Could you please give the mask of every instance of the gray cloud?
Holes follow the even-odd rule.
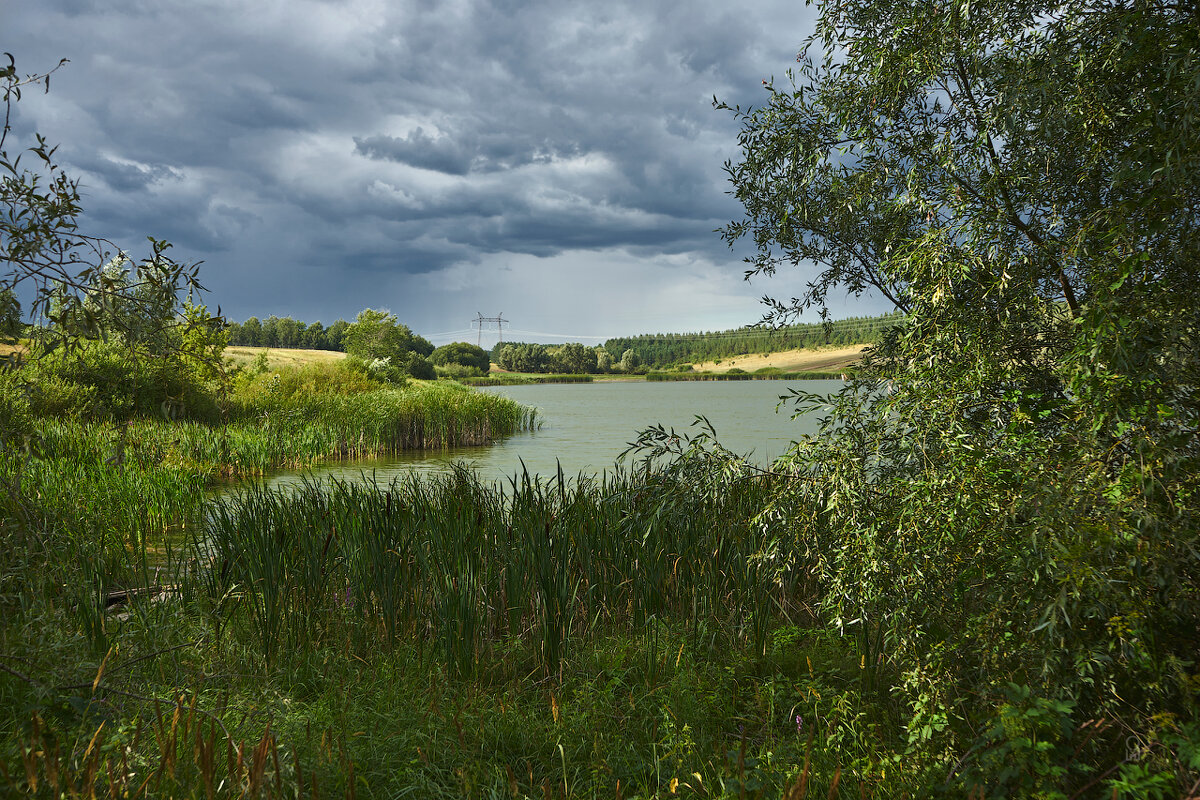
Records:
[[[740,212],[726,193],[721,163],[737,154],[733,119],[710,108],[713,94],[744,106],[760,100],[762,79],[784,72],[810,28],[811,10],[783,0],[754,0],[735,9],[715,0],[672,4],[564,2],[301,0],[278,4],[231,0],[47,0],[6,13],[4,46],[27,72],[70,58],[46,96],[30,92],[18,107],[14,136],[43,131],[85,186],[86,224],[136,244],[147,234],[172,239],[181,258],[206,260],[207,284],[230,316],[301,313],[328,320],[380,303],[379,287],[420,283],[420,294],[401,287],[392,309],[403,316],[446,313],[471,290],[462,276],[475,274],[482,295],[507,257],[544,259],[579,279],[557,283],[561,303],[571,306],[570,285],[589,286],[585,313],[627,302],[641,290],[636,281],[594,282],[590,271],[610,255],[632,277],[636,261],[671,256],[655,268],[658,281],[668,280],[676,260],[739,276],[742,266],[711,231]],[[647,329],[667,330],[693,312],[660,304]],[[735,283],[720,290],[733,307],[772,288]]]

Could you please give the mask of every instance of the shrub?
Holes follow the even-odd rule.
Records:
[[[162,415],[171,418],[182,417],[213,421],[219,414],[212,387],[196,379],[195,372],[171,357],[137,358],[118,338],[108,342],[85,342],[71,352],[45,355],[29,364],[22,372],[32,387],[30,398],[32,411],[38,414],[59,414],[83,419],[106,420],[126,420],[135,416]]]
[[[481,375],[490,369],[490,356],[483,348],[463,342],[455,342],[440,347],[433,351],[430,360],[435,367],[444,368],[453,366],[473,368],[479,372],[475,373]],[[444,374],[439,370],[439,374]]]
[[[29,402],[28,389],[20,380],[15,369],[0,369],[0,445],[20,438],[32,432],[32,419]]]
[[[438,377],[454,378],[471,377],[483,377],[485,372],[477,367],[464,365],[455,363],[450,363],[443,366],[439,366],[435,365],[435,370]]]
[[[434,380],[437,376],[433,365],[429,359],[414,351],[408,354],[404,364],[404,370],[406,374],[414,378],[422,380]]]
[[[235,388],[233,399],[236,404],[246,407],[265,407],[288,403],[296,399],[311,396],[354,395],[378,390],[384,386],[384,382],[373,376],[369,365],[357,359],[348,358],[337,362],[314,363],[299,367],[290,367],[277,370],[243,374]]]

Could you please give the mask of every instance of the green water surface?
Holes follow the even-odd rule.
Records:
[[[697,431],[691,426],[697,415],[704,415],[713,424],[723,445],[763,466],[784,453],[796,438],[816,432],[818,413],[792,420],[795,407],[791,402],[776,408],[790,389],[819,393],[833,392],[843,384],[839,380],[812,381],[680,382],[663,383],[635,381],[512,386],[483,389],[538,408],[542,425],[535,432],[519,434],[486,446],[422,452],[320,466],[304,473],[315,477],[334,476],[343,480],[370,480],[385,483],[411,472],[445,471],[453,461],[466,462],[484,478],[503,479],[526,469],[550,477],[560,466],[566,475],[593,474],[612,468],[617,458],[637,436],[639,430],[658,423],[682,433]],[[268,483],[279,486],[301,481],[301,473],[275,475]]]

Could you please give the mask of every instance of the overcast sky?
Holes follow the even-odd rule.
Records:
[[[14,133],[26,141],[35,129],[60,146],[59,159],[81,182],[87,214],[82,227],[143,253],[147,234],[172,241],[176,258],[203,261],[202,278],[229,319],[274,314],[328,323],[366,307],[385,308],[436,343],[467,338],[475,314],[504,315],[513,339],[554,341],[639,333],[729,328],[758,320],[761,295],[794,296],[810,276],[800,271],[746,284],[739,253],[731,253],[713,230],[739,215],[740,207],[726,192],[723,161],[737,157],[736,126],[728,113],[712,109],[712,96],[745,106],[763,100],[762,79],[783,75],[812,26],[813,9],[800,2],[473,2],[383,0],[0,0],[0,49],[12,52],[22,73],[46,70],[63,57],[72,61],[52,77],[49,95],[31,90],[17,106]],[[850,301],[832,309],[836,316],[886,310],[880,303]]]

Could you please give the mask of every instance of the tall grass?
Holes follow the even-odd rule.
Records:
[[[155,571],[166,562],[172,541],[179,541],[188,521],[197,519],[206,500],[203,477],[194,472],[123,462],[112,454],[120,449],[112,430],[74,425],[46,426],[37,449],[28,453],[0,452],[0,604],[0,617],[48,598],[61,599],[74,612],[76,621],[95,647],[102,648],[105,640],[103,613],[105,596],[115,588],[156,583]]]
[[[120,476],[126,468],[152,469],[159,466],[175,472],[178,481],[192,481],[263,474],[272,469],[304,467],[321,460],[397,453],[406,450],[485,444],[536,425],[536,411],[499,396],[452,385],[424,385],[345,396],[331,395],[303,398],[258,409],[240,409],[229,424],[214,426],[198,422],[140,419],[124,425],[45,419],[39,421],[32,463],[64,462],[55,469],[88,469]]]
[[[310,435],[333,447],[326,455],[356,455],[393,453],[405,450],[480,445],[534,426],[537,412],[504,397],[475,391],[452,382],[413,383],[401,389],[387,389],[351,394],[299,394],[284,398],[262,397],[252,404],[237,404],[232,418],[292,436]]]
[[[200,518],[208,487],[217,479],[261,475],[275,469],[303,467],[325,459],[391,453],[407,449],[482,443],[535,425],[535,412],[508,399],[451,385],[419,385],[350,395],[333,394],[303,395],[285,400],[268,396],[260,405],[239,407],[234,420],[223,426],[150,418],[118,423],[36,418],[0,448],[0,611],[20,607],[41,593],[77,595],[71,604],[82,613],[92,613],[112,588],[154,582],[148,571],[164,559],[159,552],[147,561],[145,548],[179,540],[186,526]],[[102,618],[89,618],[85,625],[99,647]]]
[[[688,496],[666,485],[679,479],[665,471],[626,471],[600,480],[516,476],[505,485],[485,483],[459,468],[449,475],[398,480],[385,488],[338,482],[308,482],[290,491],[253,487],[215,503],[195,541],[198,559],[213,566],[199,577],[211,599],[238,596],[262,657],[270,663],[281,649],[311,646],[352,619],[358,630],[387,647],[402,638],[430,643],[454,670],[468,674],[489,650],[509,637],[535,643],[544,672],[553,674],[573,641],[601,630],[642,633],[662,619],[682,620],[693,629],[714,622],[724,632],[763,650],[773,609],[792,604],[792,584],[760,565],[770,532],[751,523],[768,490],[759,479],[734,483],[730,491]]]

